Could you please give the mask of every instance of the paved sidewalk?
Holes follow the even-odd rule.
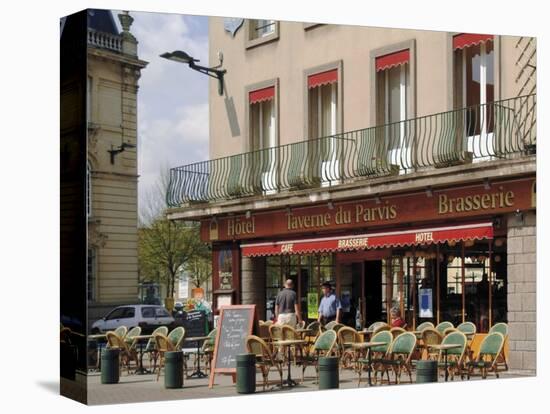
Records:
[[[165,389],[163,375],[156,382],[156,374],[136,375],[127,375],[125,368],[118,384],[101,384],[100,373],[89,373],[88,378],[88,404],[105,404],[143,402],[165,400],[178,400],[234,396],[238,396],[235,386],[232,382],[232,377],[227,375],[217,375],[214,388],[208,388],[208,378],[198,379],[193,378],[185,379],[183,389]],[[318,386],[315,382],[315,371],[313,367],[308,367],[306,371],[306,378],[303,384],[299,383],[296,387],[292,388],[285,387],[281,388],[273,384],[266,391],[262,391],[262,376],[258,373],[256,392],[260,394],[264,392],[275,393],[300,392],[318,390]],[[340,379],[340,389],[357,388],[357,375],[353,370],[341,370]],[[302,373],[301,367],[292,367],[292,378],[300,382]],[[278,374],[272,370],[269,378],[273,383],[277,382]],[[367,383],[367,377],[366,372],[362,377],[361,388],[369,387]],[[501,379],[506,378],[519,377],[508,373],[501,373]],[[408,385],[408,377],[405,373],[401,379]],[[480,380],[477,376],[470,381]],[[288,373],[285,368],[284,379]],[[439,378],[440,383],[444,382],[443,378]],[[413,372],[413,382],[416,380]],[[389,377],[393,380],[393,375]],[[459,377],[456,381],[460,381]]]

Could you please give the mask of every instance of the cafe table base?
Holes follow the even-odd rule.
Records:
[[[201,372],[200,363],[200,357],[201,359],[200,351],[201,341],[205,340],[210,338],[207,336],[204,336],[200,337],[191,337],[186,339],[187,342],[196,341],[197,345],[196,356],[197,367],[195,371],[186,377],[189,378],[204,378],[208,376],[207,374],[202,371]]]

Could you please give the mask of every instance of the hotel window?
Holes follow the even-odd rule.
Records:
[[[277,39],[279,35],[279,22],[274,20],[260,19],[248,19],[245,24],[246,28],[245,33],[247,33],[245,40],[246,40],[246,47],[248,48]]]
[[[276,134],[275,86],[268,87],[252,91],[248,93],[249,103],[249,123],[250,151],[252,151],[253,160],[252,160],[255,170],[260,172],[261,188],[266,193],[270,193],[277,190],[277,182],[276,169],[277,165],[276,148],[277,143]]]
[[[323,186],[330,185],[331,182],[339,180],[339,167],[337,147],[338,143],[335,136],[338,130],[338,113],[339,109],[338,86],[338,68],[307,76],[308,102],[307,136],[310,141],[308,151],[311,171],[314,176],[319,177]]]
[[[494,35],[466,34],[453,35],[453,75],[454,80],[453,91],[455,109],[466,108],[464,115],[465,128],[467,137],[467,147],[477,158],[487,156],[494,155],[494,145],[492,137],[495,116],[498,116],[497,108],[492,105],[494,98],[495,74],[494,47]]]
[[[376,123],[380,126],[381,140],[383,140],[383,147],[390,165],[406,166],[411,165],[410,158],[410,138],[407,133],[407,125],[404,121],[409,117],[410,110],[409,106],[410,82],[410,49],[404,49],[399,51],[375,57],[376,83]]]

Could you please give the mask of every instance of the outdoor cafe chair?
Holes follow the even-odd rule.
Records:
[[[448,349],[447,352],[447,362],[446,367],[444,361],[445,355],[445,351],[441,350],[439,351],[438,360],[438,367],[443,370],[447,369],[450,374],[451,380],[454,380],[455,373],[460,375],[462,379],[465,372],[464,364],[467,346],[467,336],[462,332],[457,330],[446,335],[442,340],[441,345],[454,344],[460,345],[460,347]],[[442,373],[446,376],[445,372]]]
[[[390,334],[391,332],[392,336],[394,339],[398,336],[407,331],[403,328],[399,327],[393,327],[390,330]]]
[[[443,334],[444,337],[448,335],[453,332],[457,332],[458,331],[457,328],[451,327],[447,327],[449,328],[444,329]]]
[[[268,383],[268,378],[270,370],[273,368],[279,373],[281,388],[283,385],[283,371],[281,362],[272,352],[270,348],[265,341],[258,337],[250,334],[246,339],[246,347],[249,353],[255,354],[256,358],[256,367],[261,371],[263,379],[263,389],[264,391]]]
[[[370,342],[381,342],[385,345],[379,345],[371,348],[366,352],[370,353],[371,365],[371,369],[374,373],[374,377],[375,383],[377,376],[377,372],[381,371],[383,374],[383,366],[380,364],[372,363],[373,359],[380,360],[384,358],[387,354],[390,346],[393,340],[392,335],[389,330],[383,330],[372,336]],[[357,360],[358,382],[359,387],[361,382],[361,377],[363,369],[369,362],[369,358],[360,358]],[[388,380],[389,382],[389,375]]]
[[[282,325],[282,340],[300,340],[302,339],[298,332],[292,327],[288,325]],[[301,345],[291,345],[291,354],[293,358],[294,364],[296,364],[296,355],[299,353],[302,358],[304,353]]]
[[[448,328],[454,328],[454,326],[451,322],[447,321],[442,321],[444,322],[440,322],[435,328],[437,330],[442,334],[444,334],[445,330]]]
[[[119,338],[124,339],[128,331],[128,328],[125,326],[124,325],[120,325],[113,331],[109,331],[115,333]],[[108,349],[110,346],[108,340],[106,346]]]
[[[332,325],[330,329],[335,331],[337,334],[339,330],[345,326],[346,325],[339,323],[335,323],[337,324]]]
[[[351,344],[354,343],[361,342],[361,338],[355,329],[351,327],[345,326],[338,330],[337,335],[337,340],[339,352],[340,362],[340,368],[345,368],[350,367],[354,359],[354,350]]]
[[[430,347],[430,345],[440,345],[443,339],[443,335],[439,331],[434,328],[427,328],[422,331],[422,344],[426,357],[426,359],[430,360],[437,359],[438,355],[438,351]]]
[[[457,326],[457,330],[465,334],[475,334],[477,330],[476,326],[474,323],[470,322],[463,322]]]
[[[319,368],[318,363],[320,357],[327,357],[332,355],[335,351],[337,335],[335,331],[331,330],[327,330],[319,335],[313,346],[313,351],[302,358],[302,383],[305,378],[305,371],[308,366],[314,366],[316,370],[316,379],[319,380]]]
[[[297,329],[304,329],[305,327],[305,320],[301,320],[301,321],[297,323]]]
[[[475,369],[479,369],[481,377],[484,379],[487,377],[487,373],[491,371],[495,373],[496,377],[499,378],[498,362],[498,358],[503,349],[505,337],[499,332],[491,332],[481,341],[479,353],[475,360],[468,362],[467,376],[468,380],[475,373]]]
[[[199,352],[199,355],[197,355],[197,358],[203,358],[206,368],[208,373],[211,368],[211,361],[212,361],[215,342],[217,331],[217,329],[213,329],[212,331],[208,333],[208,339],[204,340]],[[197,361],[195,357],[195,369],[197,369],[196,366]]]
[[[422,331],[427,328],[434,328],[434,326],[432,322],[423,322],[417,326],[416,330],[421,332]]]
[[[495,324],[490,328],[489,333],[499,332],[503,335],[505,345],[508,338],[508,325],[505,323],[501,322]],[[504,370],[508,370],[508,366],[506,358],[504,354],[504,344],[503,346],[503,350],[502,351],[497,358],[497,363],[498,365],[502,365],[504,366]]]
[[[130,362],[133,361],[135,362],[137,368],[138,360],[137,353],[134,346],[128,346],[128,344],[114,332],[110,331],[106,333],[107,342],[110,349],[119,349],[120,353],[119,355],[120,361],[119,369],[121,373],[123,364],[126,366],[128,375],[130,374]]]
[[[270,340],[269,326],[271,325],[266,322],[259,322],[259,335],[264,341],[269,342]]]
[[[386,356],[382,358],[372,360],[373,362],[381,364],[382,370],[382,378],[385,371],[387,373],[389,383],[389,366],[394,371],[396,384],[401,383],[401,375],[404,369],[408,374],[412,384],[412,356],[416,346],[416,336],[411,332],[403,332],[393,340]]]
[[[140,335],[142,330],[143,329],[139,326],[131,328],[124,337],[124,341],[129,345],[127,346],[132,346],[135,337]]]
[[[274,324],[269,326],[269,336],[271,341],[272,351],[275,354],[279,354],[279,352],[283,352],[280,354],[284,357],[284,353],[281,348],[274,345],[273,344],[274,341],[278,341],[283,340],[283,336],[282,325],[281,325]]]
[[[167,337],[170,341],[173,346],[175,351],[181,351],[183,347],[185,340],[186,333],[184,327],[179,326],[170,331]],[[184,369],[187,373],[187,361],[189,357],[189,353],[184,353]]]
[[[376,323],[371,325],[371,327],[369,327],[369,331],[373,325],[375,325],[372,329],[372,334],[373,336],[382,331],[389,331],[391,328],[392,327],[388,324],[384,322],[378,322]]]
[[[144,352],[148,354],[151,370],[153,373],[155,370],[158,357],[158,352],[155,341],[154,336],[156,334],[161,334],[165,336],[168,335],[169,329],[165,326],[160,326],[155,329],[152,333],[152,337],[148,340],[144,350]]]
[[[160,333],[158,333],[153,335],[156,343],[156,347],[158,351],[159,357],[159,370],[157,376],[157,381],[159,380],[160,374],[164,365],[165,359],[165,352],[172,352],[177,350],[174,345],[170,338]]]
[[[333,328],[334,326],[338,324],[336,321],[331,321],[324,325],[324,329],[327,330],[329,330]]]

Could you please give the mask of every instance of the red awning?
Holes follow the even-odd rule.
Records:
[[[410,58],[410,54],[409,49],[405,49],[400,51],[381,56],[380,56],[375,59],[376,71],[384,70],[392,67],[397,66],[408,63]]]
[[[453,48],[454,50],[476,45],[488,41],[492,41],[494,37],[493,35],[477,34],[471,34],[464,33],[453,36]]]
[[[275,88],[274,86],[270,86],[265,88],[249,92],[249,104],[253,104],[274,99],[275,92]]]
[[[338,81],[338,73],[337,69],[327,71],[311,75],[308,78],[308,88],[313,88],[324,85],[334,83]]]
[[[467,224],[453,226],[423,228],[401,231],[371,233],[349,236],[321,238],[245,244],[241,245],[242,256],[262,256],[288,254],[303,254],[323,252],[350,251],[367,249],[438,243],[453,241],[489,239],[493,239],[493,228],[491,222]]]

